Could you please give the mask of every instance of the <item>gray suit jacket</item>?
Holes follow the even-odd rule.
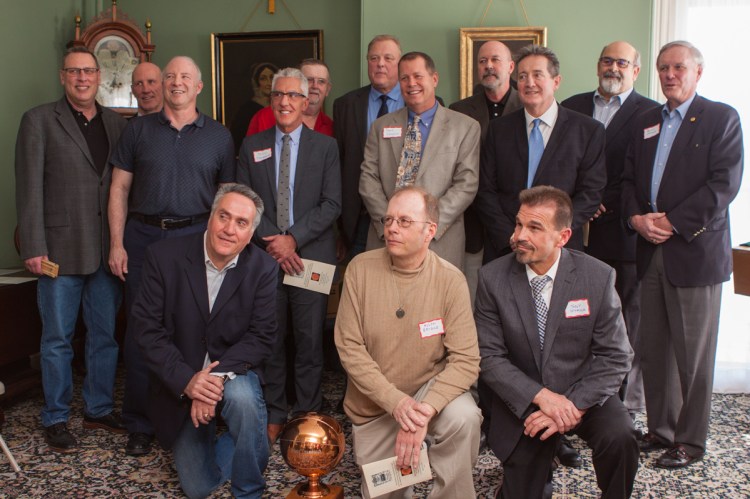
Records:
[[[42,105],[27,111],[22,118],[17,138],[15,159],[16,197],[21,255],[22,260],[47,254],[49,259],[60,265],[60,274],[89,274],[95,272],[101,263],[108,261],[109,235],[107,208],[111,178],[111,166],[108,160],[102,175],[98,173],[86,142],[64,97],[58,101]],[[102,116],[111,154],[126,123],[126,119],[106,108],[102,108]]]
[[[334,139],[309,129],[303,125],[297,159],[294,193],[294,225],[287,230],[296,239],[299,256],[332,264],[336,264],[335,243],[333,225],[341,210],[341,179],[337,145]],[[275,138],[276,126],[246,138],[242,144],[237,171],[237,181],[251,187],[263,200],[265,207],[261,223],[254,233],[253,242],[265,249],[266,244],[261,238],[280,233],[276,220],[277,181],[275,171]],[[272,155],[268,158],[255,163],[253,152],[271,148]]]
[[[415,184],[427,190],[438,198],[440,214],[438,229],[430,248],[443,258],[458,267],[462,268],[465,240],[463,214],[475,197],[478,187],[480,127],[477,121],[460,113],[438,106],[420,164]],[[360,194],[371,218],[371,225],[367,243],[367,250],[383,246],[383,227],[378,220],[386,213],[388,202],[395,190],[397,171],[400,160],[408,118],[408,109],[404,108],[380,118],[373,123],[366,145],[359,186]],[[401,136],[396,138],[383,138],[383,129],[387,127],[402,127]]]
[[[499,459],[506,459],[522,434],[524,419],[538,408],[532,404],[533,397],[544,387],[567,397],[580,409],[586,409],[603,402],[617,392],[630,367],[633,354],[628,341],[618,296],[615,290],[615,272],[611,267],[581,252],[563,249],[554,284],[549,308],[543,354],[540,348],[534,304],[524,265],[517,262],[513,254],[498,258],[480,269],[475,311],[481,357],[481,378],[492,389],[490,442]],[[587,299],[589,315],[566,318],[571,302]]]

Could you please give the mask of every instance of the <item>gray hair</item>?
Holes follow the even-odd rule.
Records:
[[[521,48],[513,58],[517,69],[520,62],[527,57],[532,56],[540,56],[545,57],[548,61],[548,71],[551,77],[555,77],[559,75],[560,71],[560,65],[559,60],[554,52],[550,49],[539,45],[531,44]]]
[[[96,68],[100,69],[99,61],[93,51],[88,48],[84,46],[75,46],[66,50],[62,58],[61,65],[61,69],[65,68],[66,59],[67,59],[69,55],[78,53],[91,55],[90,56],[94,59]]]
[[[390,41],[394,42],[397,46],[400,54],[401,54],[401,45],[399,40],[396,36],[388,34],[379,34],[374,37],[368,44],[367,49],[368,55],[373,45],[376,43],[384,41]]]
[[[228,194],[235,193],[243,196],[251,200],[255,206],[256,212],[251,229],[255,230],[259,225],[261,221],[264,208],[264,204],[259,195],[246,185],[237,183],[228,183],[222,185],[218,190],[213,202],[211,210],[211,215],[212,217],[222,198]]]
[[[169,62],[165,66],[163,71],[162,69],[162,77],[163,79],[166,73],[166,69],[174,60],[179,59],[184,59],[193,65],[197,74],[197,81],[202,83],[202,74],[200,69],[196,62],[191,57],[182,55],[178,55],[169,60]]]
[[[309,88],[307,79],[300,69],[296,68],[287,67],[280,70],[273,76],[272,85],[272,89],[275,90],[276,88],[276,83],[279,78],[294,78],[298,79],[300,83],[300,87],[303,95],[307,97]]]
[[[676,40],[668,43],[662,46],[657,57],[657,68],[659,59],[664,52],[671,48],[676,47],[683,47],[689,50],[691,56],[698,67],[704,68],[704,59],[702,54],[699,49],[689,42],[682,40]]]

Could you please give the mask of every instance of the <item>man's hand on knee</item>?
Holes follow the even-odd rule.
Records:
[[[185,388],[184,392],[190,399],[195,400],[214,406],[222,400],[224,387],[221,378],[210,375],[211,370],[219,364],[219,361],[215,361],[204,369],[196,373]]]
[[[558,428],[559,433],[564,433],[572,429],[579,424],[583,414],[569,399],[563,395],[552,392],[546,388],[542,388],[533,399],[533,403],[539,407],[542,413],[551,419]]]
[[[425,403],[418,402],[411,397],[408,396],[401,399],[393,411],[392,415],[401,427],[402,431],[415,432],[419,428],[425,427],[429,421],[434,415],[436,411],[433,407]]]
[[[427,425],[420,427],[414,432],[399,430],[396,440],[395,449],[395,454],[397,458],[397,466],[402,467],[411,467],[415,468],[418,466],[422,443],[423,443],[427,432]]]
[[[194,427],[198,428],[200,424],[208,424],[215,416],[215,412],[216,406],[214,405],[205,403],[195,399],[192,401],[190,414]]]
[[[524,422],[524,434],[532,438],[539,434],[539,438],[543,441],[556,433],[564,433],[551,418],[539,410],[528,416]]]

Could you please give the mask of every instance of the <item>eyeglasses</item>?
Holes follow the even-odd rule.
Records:
[[[399,218],[395,218],[390,216],[380,217],[380,223],[387,227],[390,227],[394,221],[401,228],[408,228],[411,224],[416,223],[424,223],[431,224],[434,222],[426,221],[421,221],[413,220],[403,217]]]
[[[296,92],[290,92],[272,91],[270,94],[271,99],[277,101],[282,100],[284,96],[288,97],[292,100],[297,100],[302,99],[308,97],[303,94]]]
[[[324,86],[328,84],[328,80],[324,78],[318,78],[308,77],[307,80],[309,85],[316,84],[319,86]]]
[[[63,70],[67,75],[72,76],[78,76],[82,71],[86,76],[91,76],[97,73],[100,69],[93,67],[80,68],[76,68],[70,67],[72,68],[63,68]]]
[[[614,59],[610,57],[600,57],[598,62],[604,66],[610,66],[616,64],[619,68],[624,69],[628,67],[632,62],[625,59]]]

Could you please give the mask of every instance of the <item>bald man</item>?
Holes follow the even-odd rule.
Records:
[[[163,105],[163,97],[161,77],[161,70],[156,64],[149,62],[144,62],[137,65],[132,74],[132,79],[131,90],[138,103],[137,116],[142,116],[160,111]]]

